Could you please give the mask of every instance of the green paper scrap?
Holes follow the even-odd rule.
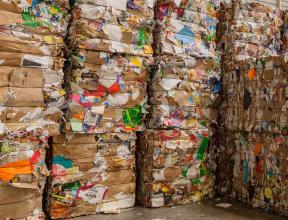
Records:
[[[149,37],[148,32],[144,31],[146,30],[141,29],[139,30],[138,31],[138,46],[140,46],[147,45],[149,40]]]
[[[205,151],[208,146],[209,142],[209,139],[205,137],[206,138],[203,138],[199,149],[197,153],[197,160],[202,160],[204,156]]]
[[[191,181],[193,185],[200,185],[201,183],[201,182],[200,178],[195,178]]]
[[[209,176],[212,174],[210,168],[208,166],[206,169],[206,175]]]
[[[0,152],[5,153],[9,153],[11,150],[8,143],[7,142],[3,142],[1,148],[0,147]]]
[[[263,70],[264,68],[265,70],[266,61],[264,59],[260,59],[261,65]]]
[[[188,170],[190,169],[188,168],[190,167],[187,166],[183,167],[182,172],[182,176],[184,176],[186,178]]]
[[[143,115],[141,111],[141,107],[139,106],[131,108],[130,108],[123,111],[122,115],[124,123],[127,126],[133,127],[133,128],[138,126],[142,124],[142,119]]]
[[[82,125],[82,121],[78,120],[79,119],[72,118],[71,120],[70,118],[70,123],[73,131],[76,132],[82,132],[83,130]]]
[[[70,190],[77,190],[82,187],[81,186],[81,185],[79,181],[77,181],[75,182],[63,184],[62,189],[63,191],[67,189]]]
[[[202,177],[206,175],[206,170],[204,169],[202,163],[199,168],[200,170],[200,176]]]
[[[207,42],[211,42],[215,40],[216,38],[216,34],[214,33],[215,34],[211,34],[206,37]]]
[[[207,122],[205,121],[200,121],[199,123],[203,126],[207,127]]]

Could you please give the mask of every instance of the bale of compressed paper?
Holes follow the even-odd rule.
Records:
[[[37,132],[31,133],[30,136],[14,138],[13,139],[5,138],[0,140],[0,196],[1,200],[0,211],[1,218],[6,219],[14,218],[15,219],[25,219],[29,218],[34,219],[44,218],[44,214],[42,210],[42,196],[44,189],[46,176],[50,175],[45,163],[46,149],[48,146],[48,137],[40,130]]]
[[[280,132],[287,124],[287,102],[286,98],[287,90],[287,63],[285,60],[285,56],[274,56],[256,61],[251,61],[248,63],[245,61],[233,62],[233,65],[225,65],[225,74],[223,77],[223,86],[225,94],[225,98],[221,108],[225,125],[228,129],[245,131],[274,132]]]
[[[154,4],[154,0],[145,1],[143,0],[138,1],[124,0],[114,2],[109,0],[101,1],[97,0],[89,1],[84,1],[80,0],[75,2],[73,13],[73,19],[69,33],[70,33],[69,37],[70,47],[75,48],[86,49],[105,52],[129,54],[143,56],[150,56],[153,54],[152,43],[153,43],[152,32],[154,24],[153,18],[154,14],[153,10]]]
[[[199,59],[191,57],[171,57],[165,56],[158,59],[156,71],[152,77],[149,89],[150,96],[149,97],[150,104],[152,105],[149,115],[147,124],[149,128],[157,129],[158,128],[167,128],[171,129],[176,128],[187,129],[192,128],[202,123],[205,127],[217,120],[218,111],[215,107],[218,105],[219,99],[219,92],[221,91],[220,72],[219,66],[216,61],[211,60]]]
[[[156,7],[156,16],[157,24],[155,31],[156,51],[157,55],[164,55],[166,54],[179,56],[183,55],[210,58],[215,58],[218,56],[215,50],[216,48],[216,28],[218,21],[217,17],[218,13],[219,2],[214,0],[192,1],[158,0]]]
[[[94,61],[90,55],[93,53],[93,56],[103,56],[102,52],[86,52],[81,56],[86,58],[84,64],[78,60],[78,56],[74,58],[74,65],[81,67],[72,69],[72,75],[69,107],[67,114],[67,119],[69,122],[66,127],[66,131],[72,131],[78,133],[132,132],[144,130],[144,126],[143,122],[145,117],[147,97],[146,91],[149,68],[149,64],[147,59],[142,57],[122,55],[110,55],[104,53],[105,57],[102,64],[101,60]]]
[[[106,212],[110,213],[118,212],[122,209],[134,206],[136,182],[135,173],[135,162],[136,134],[123,134],[111,133],[94,135],[76,134],[71,133],[55,137],[52,149],[53,158],[52,159],[52,176],[49,182],[50,188],[48,204],[49,214],[53,219],[62,218],[69,218],[82,215],[86,215]]]
[[[19,130],[26,130],[33,122],[39,127],[48,127],[52,135],[59,132],[59,120],[62,113],[59,109],[64,102],[64,96],[65,92],[62,88],[63,80],[63,70],[64,54],[66,49],[63,38],[67,32],[67,28],[69,19],[68,8],[69,8],[68,1],[61,2],[55,1],[22,2],[10,0],[11,1],[0,1],[1,6],[0,15],[2,17],[0,27],[1,31],[0,38],[1,45],[0,50],[0,69],[1,73],[0,84],[1,95],[0,102],[5,106],[1,110],[1,114],[5,119],[3,125],[5,131],[0,133]]]
[[[236,0],[229,4],[222,5],[220,16],[219,32],[221,32],[220,37],[221,50],[223,51],[223,59],[225,59],[224,64],[228,60],[235,60],[258,59],[262,57],[277,55],[281,48],[281,29],[283,21],[282,22],[281,12],[276,8],[264,5],[260,3],[250,2],[243,0]]]
[[[148,207],[158,207],[171,206],[179,204],[186,204],[192,202],[197,202],[205,198],[211,198],[214,194],[214,178],[213,171],[215,167],[213,160],[213,151],[210,145],[208,128],[195,128],[187,130],[146,130],[142,135],[138,153],[138,165],[137,170],[138,174],[141,178],[139,184],[138,199],[141,205]]]
[[[153,17],[153,11],[154,1],[128,1],[126,0],[117,2],[107,1],[84,1],[80,0],[75,2],[72,13],[72,22],[69,31],[68,43],[72,49],[72,69],[69,96],[69,107],[66,115],[67,121],[65,130],[68,132],[85,133],[128,132],[142,131],[145,128],[143,122],[145,117],[147,97],[146,91],[149,68],[151,62],[149,58],[153,54],[152,43],[153,43],[152,32],[154,24]]]

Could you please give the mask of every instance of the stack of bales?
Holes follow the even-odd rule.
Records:
[[[280,31],[282,23],[281,14],[277,9],[256,3],[247,3],[243,1],[234,1],[224,12],[226,18],[230,18],[231,26],[226,26],[227,30],[223,29],[227,34],[221,44],[225,49],[223,53],[222,67],[223,73],[224,101],[221,108],[222,128],[218,131],[221,138],[221,148],[219,168],[221,172],[219,179],[219,189],[221,193],[226,193],[255,207],[260,207],[268,211],[272,211],[287,215],[287,198],[288,194],[287,183],[287,64],[285,56],[280,55],[281,37]]]
[[[64,101],[64,91],[62,90],[64,53],[65,47],[63,38],[66,34],[69,18],[67,10],[69,6],[68,1],[29,1],[1,0],[0,5],[0,130],[0,213],[1,219],[38,219],[43,218],[42,205],[42,196],[46,177],[49,173],[45,165],[46,149],[48,145],[48,136],[59,134],[59,122],[61,114],[60,107]]]
[[[149,100],[151,107],[147,121],[148,130],[145,131],[141,138],[139,149],[137,150],[138,158],[139,192],[138,197],[140,204],[149,207],[160,207],[195,202],[213,196],[214,178],[213,172],[214,168],[213,151],[210,146],[213,129],[218,113],[214,108],[221,88],[219,72],[219,59],[215,50],[216,46],[215,42],[216,32],[218,3],[214,1],[160,1],[156,5],[156,12],[157,26],[155,31],[156,51],[156,70],[151,75],[151,81],[149,91]]]
[[[135,173],[135,158],[136,132],[144,129],[143,121],[146,113],[145,108],[147,98],[146,91],[150,60],[153,53],[152,47],[153,13],[154,2],[150,0],[133,1],[127,0],[116,1],[106,0],[80,0],[75,2],[72,14],[73,18],[70,26],[69,43],[71,49],[72,69],[70,80],[69,103],[66,117],[67,121],[64,134],[54,139],[52,167],[53,173],[50,194],[50,217],[55,218],[64,218],[106,212],[117,212],[125,208],[133,207],[135,203],[136,178]]]

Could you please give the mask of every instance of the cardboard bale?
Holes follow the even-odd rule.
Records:
[[[135,159],[136,135],[132,133],[112,133],[92,135],[78,134],[69,133],[54,137],[53,145],[52,174],[50,181],[48,206],[49,214],[53,219],[64,218],[107,212],[115,212],[125,208],[134,206],[135,200],[136,183],[135,170]]]
[[[221,21],[219,31],[219,36],[221,36],[220,45],[223,52],[223,56],[226,60],[233,59],[241,60],[252,59],[258,59],[262,57],[273,56],[278,54],[281,48],[281,28],[283,21],[282,22],[281,12],[276,8],[264,5],[260,3],[250,2],[243,0],[237,0],[223,6],[219,16]]]
[[[166,54],[179,56],[183,55],[210,58],[215,58],[218,56],[215,50],[216,46],[215,42],[216,38],[216,26],[218,22],[217,16],[217,12],[219,5],[219,1],[208,1],[204,0],[196,2],[188,1],[180,1],[168,0],[170,1],[162,0],[158,0],[156,6],[157,10],[156,17],[158,25],[156,28],[155,39],[158,43],[156,45],[156,51],[157,55],[164,55]]]
[[[46,149],[48,146],[47,142],[48,137],[43,135],[39,132],[37,137],[37,133],[27,137],[20,137],[11,141],[6,137],[0,141],[1,146],[0,151],[0,197],[1,198],[0,209],[1,217],[9,219],[13,217],[18,219],[35,218],[43,218],[44,214],[42,210],[42,196],[44,189],[46,177],[50,174],[45,164]]]
[[[184,130],[178,130],[149,130],[145,131],[142,137],[138,152],[138,169],[141,179],[138,194],[138,198],[141,204],[148,207],[156,207],[171,206],[179,204],[184,204],[201,201],[204,198],[210,198],[214,196],[213,191],[214,183],[213,170],[215,165],[212,158],[213,153],[209,144],[209,134],[207,129],[202,130],[198,129]]]
[[[129,54],[148,57],[153,55],[152,45],[153,41],[152,37],[153,23],[153,12],[154,0],[150,1],[125,1],[127,0],[116,3],[112,3],[111,1],[76,1],[74,10],[73,11],[73,20],[69,31],[70,35],[69,40],[71,47],[98,51],[116,53]],[[113,11],[110,10],[112,7]]]
[[[144,128],[144,122],[146,108],[147,96],[146,92],[149,68],[153,51],[152,46],[153,41],[152,32],[154,24],[153,17],[154,13],[153,11],[154,1],[139,1],[135,2],[123,1],[116,3],[109,1],[76,1],[73,8],[72,15],[72,22],[69,32],[70,34],[68,38],[70,47],[74,48],[72,55],[72,69],[70,87],[70,101],[67,115],[66,132],[82,133],[131,132],[142,131]]]
[[[230,154],[227,158],[230,157],[230,171],[227,171],[226,175],[230,172],[230,183],[227,182],[228,178],[223,174],[224,178],[220,188],[227,194],[227,188],[228,184],[230,188],[228,190],[231,196],[248,204],[254,207],[265,209],[267,211],[276,213],[287,216],[287,201],[286,199],[288,194],[287,187],[287,140],[285,139],[285,135],[272,133],[246,132],[242,131],[236,132],[229,132],[229,138]],[[222,164],[227,167],[227,161],[225,164],[224,155],[222,153]]]

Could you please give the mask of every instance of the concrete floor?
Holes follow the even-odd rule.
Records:
[[[203,203],[180,206],[169,208],[156,209],[134,208],[130,210],[123,211],[119,214],[109,215],[100,215],[81,217],[75,218],[72,220],[287,220],[288,218],[282,217],[275,215],[266,213],[262,210],[250,208],[241,203],[222,201],[211,200]],[[224,208],[215,206],[215,204],[222,203],[231,203],[233,205],[229,208]]]

